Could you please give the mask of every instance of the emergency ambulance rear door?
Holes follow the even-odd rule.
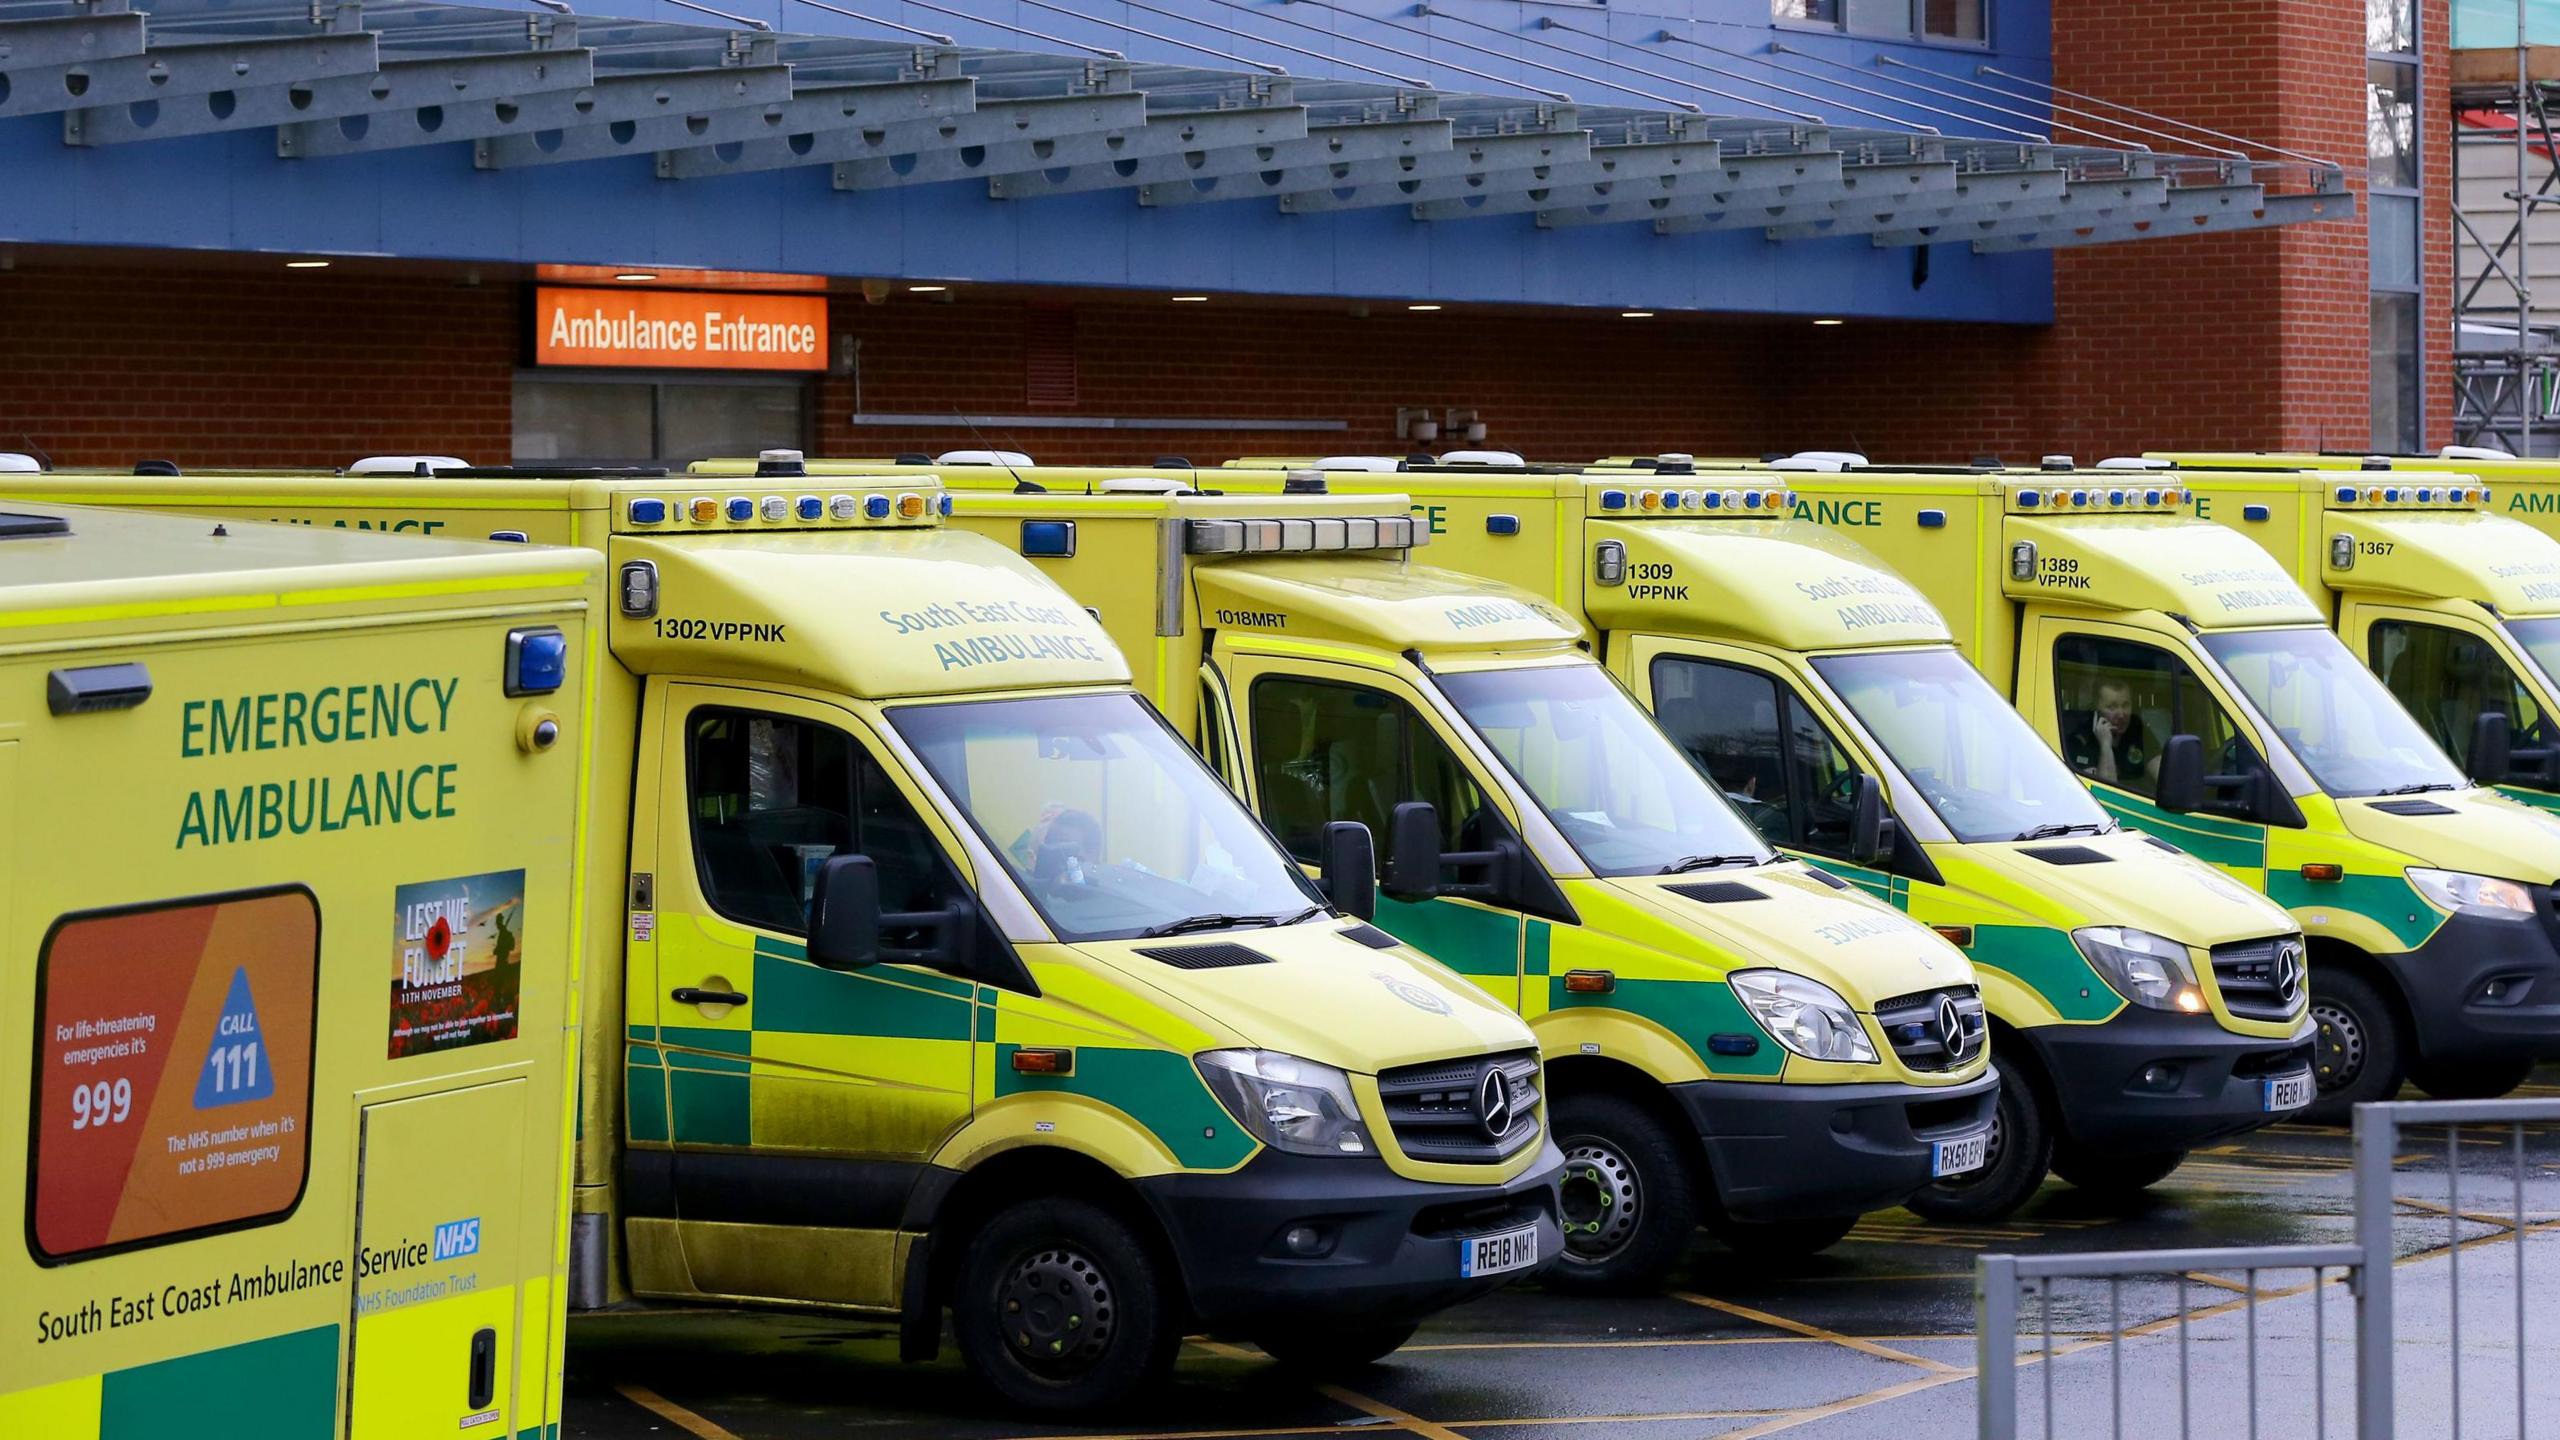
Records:
[[[707,1294],[885,1307],[895,1305],[895,1236],[929,1158],[972,1108],[975,984],[919,966],[886,963],[851,972],[823,968],[806,958],[807,909],[821,865],[835,853],[863,853],[875,862],[885,911],[946,909],[961,888],[940,841],[864,726],[848,711],[767,690],[682,682],[665,684],[640,763],[656,766],[657,824],[634,839],[633,869],[655,874],[654,969],[671,1154],[656,1185],[626,1183],[626,1211],[673,1218],[692,1287]]]
[[[1295,860],[1308,867],[1317,863],[1325,824],[1353,820],[1369,826],[1384,871],[1394,808],[1404,801],[1425,800],[1437,809],[1443,853],[1487,849],[1495,839],[1517,839],[1517,826],[1461,759],[1465,746],[1443,729],[1420,694],[1393,672],[1356,664],[1234,652],[1223,633],[1217,642],[1218,664],[1232,686],[1246,799]],[[1522,912],[1453,896],[1408,903],[1380,893],[1375,923],[1472,980],[1508,1007],[1520,1004],[1525,924]]]

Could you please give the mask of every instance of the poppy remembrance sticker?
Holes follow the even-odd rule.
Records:
[[[400,886],[395,895],[396,918],[388,1055],[394,1059],[514,1038],[517,1032],[525,871],[519,869]]]

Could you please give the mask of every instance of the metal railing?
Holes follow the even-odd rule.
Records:
[[[2410,1258],[2445,1258],[2449,1301],[2447,1414],[2432,1418],[2428,1433],[2459,1440],[2463,1433],[2463,1249],[2487,1241],[2512,1240],[2514,1413],[2513,1435],[2529,1435],[2525,1239],[2560,1226],[2560,1219],[2532,1220],[2526,1206],[2528,1125],[2560,1120],[2560,1099],[2386,1103],[2358,1105],[2353,1122],[2353,1239],[2350,1243],[1983,1257],[1976,1270],[1977,1418],[1981,1440],[2013,1440],[2019,1433],[2018,1371],[2040,1369],[2043,1436],[2101,1434],[2086,1398],[2073,1396],[2057,1418],[2056,1372],[2066,1358],[2105,1347],[2109,1356],[2107,1435],[2126,1434],[2127,1351],[2176,1332],[2176,1432],[2184,1440],[2198,1421],[2223,1434],[2238,1434],[2224,1404],[2197,1410],[2194,1325],[2239,1311],[2245,1315],[2246,1435],[2260,1434],[2262,1302],[2310,1297],[2311,1430],[2285,1426],[2285,1436],[2330,1433],[2328,1290],[2342,1281],[2353,1302],[2353,1432],[2358,1440],[2391,1440],[2396,1418],[2395,1224],[2404,1205],[2444,1217],[2445,1238]],[[2396,1194],[2402,1135],[2413,1127],[2444,1127],[2444,1204]],[[2470,1145],[2483,1145],[2481,1131],[2504,1132],[2513,1143],[2484,1142],[2502,1153],[2510,1208],[2504,1217],[2464,1204],[2465,1131]],[[2102,1337],[2085,1332],[2055,1345],[2056,1281],[2105,1282],[2108,1315]],[[2176,1313],[2129,1329],[2122,1319],[2127,1281],[2174,1280]],[[2187,1304],[2191,1284],[2239,1290],[2240,1298],[2197,1313]],[[2037,1305],[2037,1348],[2019,1346],[2021,1303]],[[2258,1282],[2264,1272],[2306,1272],[2309,1283],[2265,1291]],[[2162,1433],[2166,1415],[2137,1417],[2136,1434]],[[2464,1224],[2505,1231],[2465,1240]],[[2146,1387],[2133,1393],[2156,1410],[2159,1393]],[[2240,1274],[2241,1285],[2210,1277]]]

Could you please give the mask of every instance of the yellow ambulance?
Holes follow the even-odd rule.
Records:
[[[1553,1282],[1582,1291],[1644,1290],[1664,1283],[1703,1222],[1734,1246],[1760,1253],[1810,1252],[1838,1241],[1860,1215],[1981,1167],[1991,1142],[1998,1076],[1986,1063],[1987,1026],[1971,965],[1943,939],[1847,884],[1779,856],[1717,795],[1583,647],[1579,622],[1530,592],[1412,562],[1430,527],[1400,496],[1208,496],[1160,473],[945,467],[961,523],[1018,549],[1099,614],[1154,696],[1301,863],[1319,860],[1327,826],[1353,820],[1386,837],[1378,925],[1439,959],[1532,1023],[1550,1068],[1564,1171],[1565,1260]]]
[[[2499,490],[2468,474],[2209,471],[2181,469],[2174,479],[2192,495],[2194,513],[2237,529],[2266,548],[2324,605],[2342,642],[2380,676],[2433,740],[2477,782],[2544,809],[2560,809],[2560,684],[2560,540],[2495,511]]]
[[[2502,1095],[2540,1058],[2560,1052],[2560,951],[2555,948],[2551,887],[2560,874],[2560,822],[2473,784],[2327,627],[2325,614],[2261,546],[2192,514],[2180,475],[2077,469],[2058,459],[2050,472],[1858,469],[1791,476],[1798,515],[1851,534],[1909,580],[1949,619],[1961,647],[2118,818],[2261,889],[2293,914],[2308,938],[2320,1114],[2391,1094],[2404,1077],[2440,1097]]]
[[[1294,1364],[1339,1369],[1392,1351],[1428,1313],[1535,1271],[1558,1252],[1557,1153],[1548,1138],[1536,1041],[1512,1011],[1360,920],[1374,876],[1366,832],[1329,826],[1324,874],[1308,878],[1129,686],[1129,666],[1093,619],[1004,546],[943,528],[944,498],[928,477],[733,479],[435,469],[423,476],[5,476],[0,488],[344,530],[515,537],[606,552],[594,725],[579,750],[587,791],[585,1078],[571,1254],[573,1305],[619,1297],[820,1307],[901,1316],[905,1354],[931,1356],[948,1309],[962,1353],[1005,1402],[1049,1412],[1109,1406],[1155,1384],[1192,1327],[1241,1336]]]
[[[1999,1135],[1985,1171],[1935,1186],[1909,1203],[1931,1217],[1982,1220],[2009,1214],[2052,1170],[2082,1189],[2122,1192],[2159,1180],[2193,1148],[2283,1118],[2313,1099],[2301,932],[2284,910],[2194,859],[2124,832],[1961,655],[1936,608],[1853,539],[1810,518],[1836,502],[1792,503],[1785,475],[1765,472],[1730,487],[1649,460],[1625,474],[1570,473],[1446,458],[1428,463],[1321,461],[1339,491],[1404,491],[1433,534],[1435,563],[1537,589],[1583,620],[1609,666],[1767,840],[1870,891],[1964,947],[1982,977],[2003,1084]],[[1237,466],[1202,474],[1211,485],[1262,487],[1269,477]]]
[[[19,1440],[142,1440],[215,1433],[305,1440],[544,1437],[558,1430],[580,914],[573,880],[598,557],[582,552],[319,532],[246,522],[0,502],[0,1043],[2,1207],[24,1223],[0,1255],[0,1434]]]

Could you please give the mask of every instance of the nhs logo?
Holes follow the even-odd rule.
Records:
[[[476,1255],[480,1244],[480,1217],[474,1217],[444,1223],[437,1226],[433,1235],[433,1254],[436,1261],[441,1262]]]

